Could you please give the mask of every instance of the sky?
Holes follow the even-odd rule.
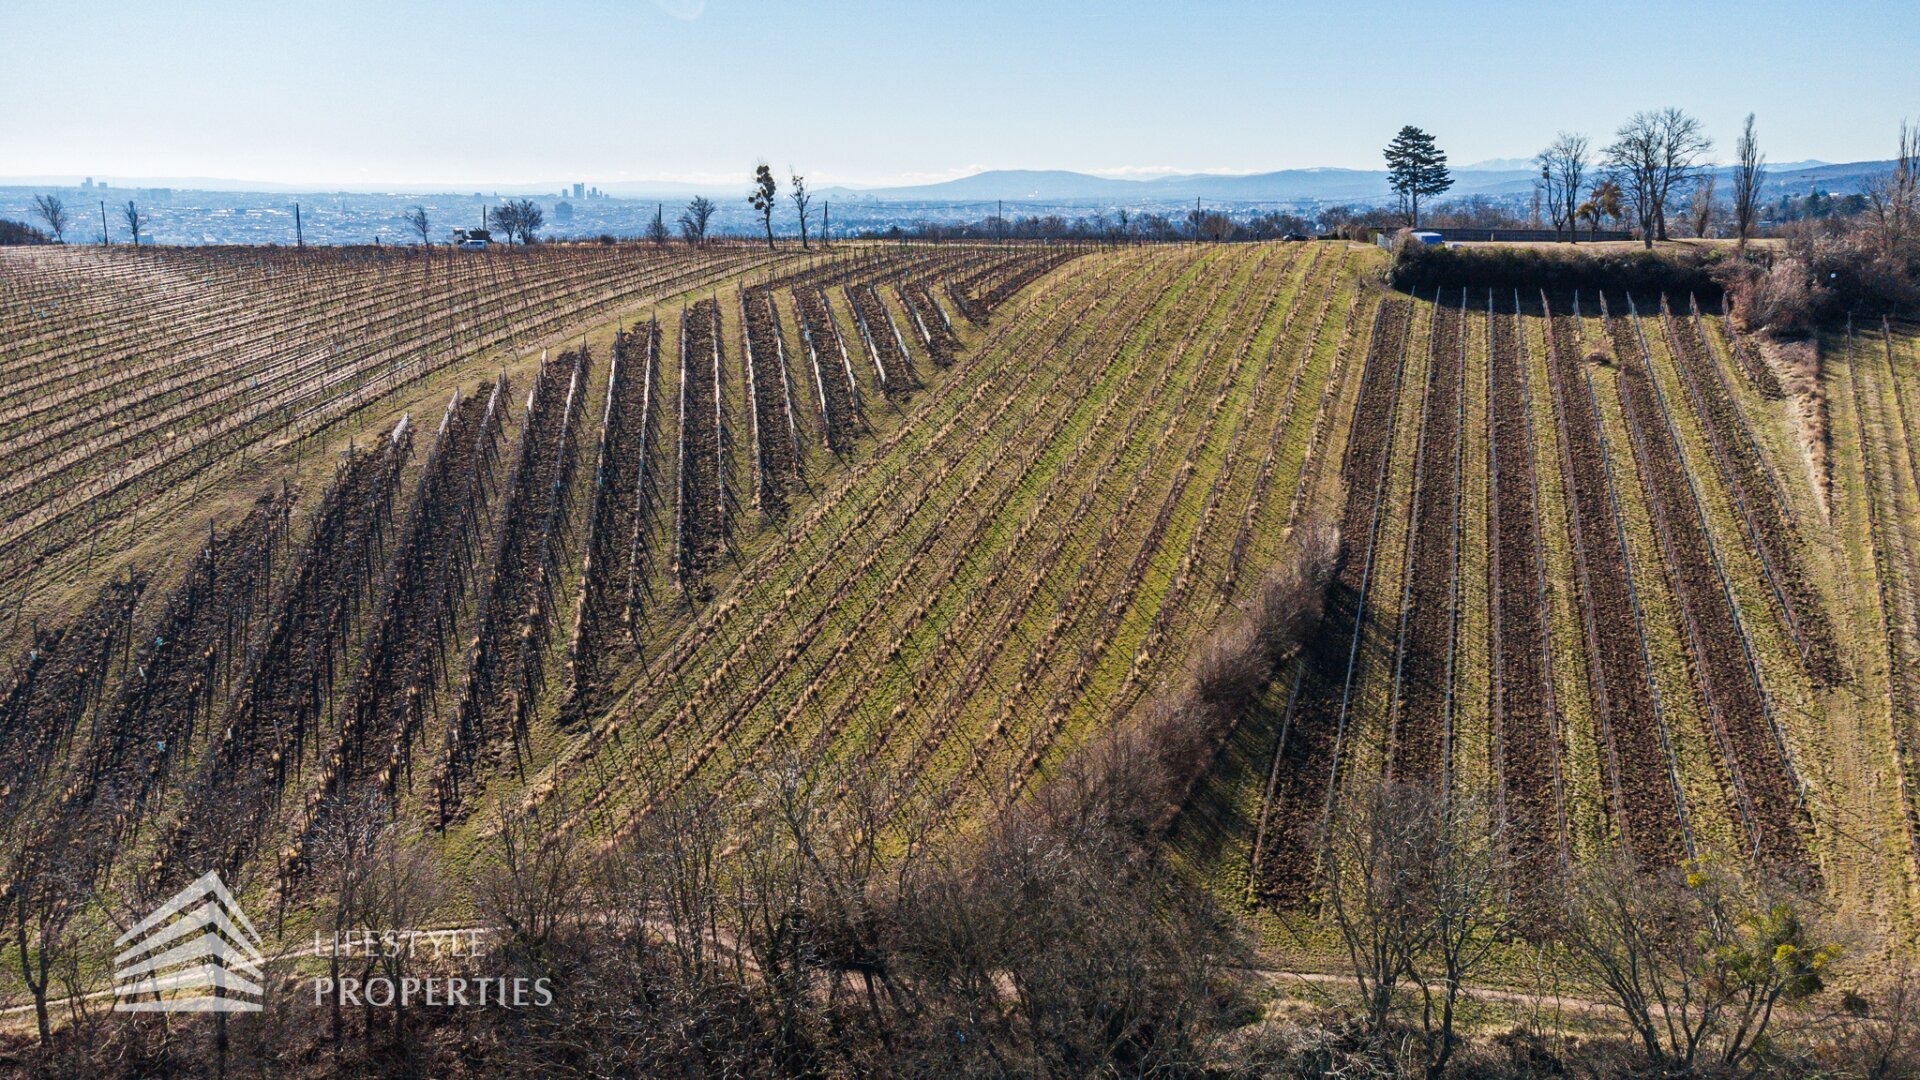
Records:
[[[1380,148],[1403,123],[1431,130],[1456,164],[1529,156],[1561,129],[1588,132],[1599,146],[1631,111],[1677,104],[1701,118],[1725,158],[1742,117],[1752,110],[1772,161],[1885,159],[1902,117],[1920,119],[1920,4],[1890,0],[1514,2],[1133,3],[1114,0],[829,3],[728,0],[559,0],[425,4],[396,0],[145,0],[115,3],[66,0],[0,6],[7,61],[0,65],[0,176],[209,177],[295,184],[467,187],[655,180],[707,184],[746,178],[757,159],[808,174],[815,186],[929,183],[992,168],[1062,168],[1122,177],[1314,167],[1380,168]]]

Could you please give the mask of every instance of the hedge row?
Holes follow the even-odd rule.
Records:
[[[1496,247],[1453,248],[1438,246],[1403,245],[1396,253],[1389,274],[1393,287],[1412,290],[1463,286],[1521,290],[1525,293],[1608,290],[1612,291],[1694,293],[1704,301],[1720,297],[1722,289],[1713,272],[1725,259],[1719,252],[1685,253],[1643,250],[1582,251],[1570,248]]]

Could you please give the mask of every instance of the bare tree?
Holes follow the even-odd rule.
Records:
[[[656,213],[650,221],[647,227],[646,234],[648,239],[657,246],[664,246],[669,242],[670,236],[668,228],[664,220],[663,204],[656,204]]]
[[[1424,1067],[1429,1078],[1444,1073],[1461,1041],[1456,1031],[1457,1006],[1464,991],[1486,968],[1497,944],[1509,936],[1510,916],[1501,895],[1514,874],[1503,829],[1485,824],[1494,819],[1483,802],[1468,794],[1435,794],[1425,812],[1434,816],[1433,847],[1427,853],[1429,945],[1412,975],[1421,995],[1421,1026],[1426,1053]]]
[[[530,199],[522,199],[514,203],[519,238],[523,245],[530,244],[535,239],[535,235],[544,223],[544,214],[541,208]]]
[[[405,932],[424,923],[440,909],[445,894],[435,869],[433,852],[416,825],[389,822],[379,833],[364,883],[364,909],[379,928]],[[381,975],[395,988],[406,986],[421,958],[417,943],[410,940],[376,950],[375,960]],[[404,1046],[407,1015],[406,995],[395,992],[389,1009],[391,1043],[397,1048]],[[371,1040],[372,1002],[369,995],[368,1036]]]
[[[751,1072],[751,1052],[727,1037],[726,1012],[752,982],[738,965],[737,937],[723,926],[722,909],[727,894],[731,817],[703,797],[680,792],[646,815],[613,850],[595,859],[585,908],[592,913],[580,966],[599,965],[607,976],[591,980],[571,979],[564,990],[569,1004],[597,988],[612,998],[599,1015],[620,1015],[628,1030],[646,1033],[645,1037],[601,1040],[592,1048],[605,1073],[623,1075],[699,1075],[717,1072]],[[616,1028],[595,1022],[589,1040]],[[508,949],[501,958],[509,964],[525,961]],[[724,1062],[740,1061],[732,1070]]]
[[[1061,768],[1022,808],[1004,813],[988,827],[977,850],[957,857],[942,846],[922,851],[920,866],[904,872],[899,909],[892,918],[913,1012],[928,1033],[969,1030],[967,1045],[941,1051],[958,1075],[1176,1075],[1190,1070],[1202,1051],[1199,1043],[1223,1004],[1219,979],[1247,956],[1233,920],[1198,891],[1185,888],[1137,826],[1155,815],[1160,786],[1151,748],[1134,741],[1129,747],[1110,744]]]
[[[1564,229],[1577,243],[1577,214],[1582,186],[1590,161],[1590,144],[1587,136],[1562,131],[1535,159],[1541,170],[1540,188],[1554,229],[1558,233]]]
[[[683,239],[691,246],[703,246],[706,239],[710,220],[717,209],[716,205],[704,196],[697,196],[690,201],[678,220]]]
[[[1736,144],[1737,159],[1733,179],[1733,211],[1737,250],[1743,252],[1754,226],[1757,214],[1759,193],[1765,177],[1764,157],[1759,148],[1754,114],[1748,113]]]
[[[1444,1072],[1460,1043],[1455,1014],[1464,989],[1489,958],[1507,923],[1498,896],[1507,872],[1500,833],[1486,828],[1484,807],[1470,797],[1446,795],[1422,785],[1387,782],[1374,786],[1340,806],[1325,825],[1326,913],[1347,953],[1356,993],[1356,1009],[1379,1057],[1389,1056],[1398,996],[1403,985],[1419,992],[1423,1067],[1430,1077]]]
[[[321,816],[324,826],[314,838],[312,863],[323,904],[317,917],[321,926],[334,935],[333,947],[326,950],[329,983],[333,988],[329,1005],[331,1016],[331,1037],[336,1058],[344,1052],[344,1030],[341,944],[349,931],[364,926],[372,910],[374,891],[371,883],[390,812],[388,804],[376,795],[338,802],[334,812]]]
[[[722,865],[729,847],[727,816],[708,812],[706,801],[683,794],[671,798],[640,823],[633,836],[603,860],[597,886],[602,898],[595,909],[605,912],[610,926],[624,942],[645,950],[657,941],[680,980],[695,985],[713,982],[730,958],[721,945]]]
[[[66,960],[73,943],[70,931],[75,918],[86,905],[92,885],[73,844],[56,841],[48,843],[34,842],[17,867],[9,889],[7,917],[11,920],[18,969],[32,997],[40,1045],[44,1048],[52,1044],[48,1003],[50,978]]]
[[[1695,183],[1687,205],[1687,214],[1694,236],[1705,239],[1710,233],[1717,210],[1716,199],[1716,178],[1712,172],[1705,172]]]
[[[422,205],[415,205],[405,217],[406,223],[420,236],[422,245],[430,248],[431,244],[430,235],[430,221],[427,209]]]
[[[1425,801],[1418,790],[1380,786],[1328,816],[1322,850],[1327,874],[1326,911],[1346,951],[1357,994],[1357,1010],[1370,1034],[1380,1036],[1387,1032],[1398,987],[1409,979],[1428,938],[1422,881],[1417,872],[1415,853],[1432,846],[1430,815],[1408,812],[1410,803]]]
[[[1868,210],[1882,253],[1892,254],[1913,240],[1916,221],[1920,219],[1920,128],[1903,121],[1900,125],[1897,152],[1892,169],[1872,179],[1867,187]]]
[[[1646,870],[1623,857],[1590,863],[1576,879],[1568,917],[1560,938],[1587,993],[1620,1012],[1650,1063],[1671,1073],[1689,1074],[1703,1058],[1715,1058],[1724,1068],[1739,1069],[1764,1041],[1777,1005],[1811,996],[1824,988],[1822,973],[1838,954],[1837,946],[1816,941],[1816,912],[1810,900],[1789,888],[1740,879],[1714,863],[1663,871]]]
[[[512,963],[542,971],[554,962],[553,950],[559,938],[578,924],[588,884],[584,854],[572,833],[553,827],[552,820],[532,813],[506,812],[497,818],[490,855],[476,879],[474,895],[489,924],[499,927],[502,946]]]
[[[753,185],[747,198],[750,204],[762,217],[769,249],[775,247],[771,228],[771,217],[776,205],[777,197],[777,184],[771,173],[770,168],[764,161],[756,165]]]
[[[810,833],[824,812],[816,789],[798,769],[783,769],[771,778],[741,822],[747,831],[738,855],[737,874],[730,883],[725,909],[741,947],[752,962],[774,1031],[776,1060],[799,1066],[806,1057],[802,1022],[813,999],[812,970],[817,963],[818,942],[807,920],[799,916],[809,900],[810,836],[794,837],[796,821]]]
[[[487,211],[487,221],[491,228],[502,233],[509,243],[517,238],[522,244],[530,244],[544,223],[544,214],[540,207],[530,199],[510,200]]]
[[[64,242],[63,237],[64,231],[70,222],[64,203],[58,196],[49,194],[35,196],[34,205],[35,214],[45,223],[57,242]]]
[[[506,243],[511,243],[519,231],[519,203],[510,201],[488,209],[486,213],[486,220],[490,229],[501,234]]]
[[[1650,248],[1655,240],[1667,240],[1667,210],[1674,193],[1685,188],[1697,170],[1700,157],[1712,148],[1712,141],[1702,131],[1698,120],[1678,108],[1636,112],[1616,133],[1616,140],[1604,150],[1609,176],[1616,181],[1641,230],[1643,243]]]
[[[129,199],[123,211],[123,217],[132,235],[132,243],[138,247],[141,229],[144,220],[133,201]]]
[[[304,966],[298,938],[290,937],[269,946],[259,965],[262,976],[257,981],[262,990],[259,1001],[262,1009],[234,1028],[235,1057],[239,1062],[252,1064],[256,1072],[263,1075],[270,1064],[287,1060],[313,1036],[312,990],[308,981],[299,977]]]
[[[807,188],[804,176],[791,172],[788,196],[795,206],[799,221],[800,236],[802,241],[803,251],[809,247],[807,230],[808,210],[812,197]]]

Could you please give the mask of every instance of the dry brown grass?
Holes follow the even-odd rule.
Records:
[[[1830,512],[1831,495],[1830,434],[1828,406],[1821,370],[1821,358],[1817,339],[1778,340],[1762,335],[1757,340],[1763,359],[1772,367],[1788,395],[1795,428],[1823,513]]]

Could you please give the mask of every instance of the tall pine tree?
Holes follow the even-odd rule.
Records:
[[[1400,198],[1402,212],[1406,215],[1409,227],[1418,228],[1420,202],[1423,197],[1441,194],[1454,184],[1446,163],[1446,154],[1438,149],[1432,136],[1419,128],[1409,125],[1402,128],[1384,150],[1390,185]]]

